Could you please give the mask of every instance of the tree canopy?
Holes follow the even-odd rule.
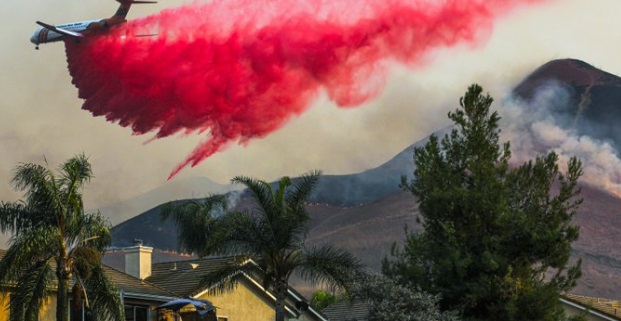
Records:
[[[396,320],[405,321],[424,321],[428,320],[439,321],[458,321],[459,319],[454,311],[442,311],[439,306],[439,296],[430,294],[420,290],[417,286],[413,286],[407,283],[400,283],[397,281],[381,275],[363,274],[355,283],[353,287],[354,296],[354,300],[362,300],[368,304],[369,310],[368,321],[375,321]]]
[[[10,321],[33,321],[38,319],[39,312],[45,298],[56,291],[56,316],[58,321],[68,321],[69,285],[73,283],[72,293],[76,304],[85,306],[99,320],[123,320],[123,310],[118,291],[105,275],[100,259],[102,253],[111,240],[108,222],[99,213],[85,214],[82,196],[82,190],[92,177],[92,170],[87,158],[82,154],[63,162],[56,173],[48,167],[30,163],[17,165],[12,181],[16,190],[25,192],[25,199],[17,202],[1,202],[0,207],[0,231],[13,233],[7,252],[0,262],[0,284],[16,284],[11,296],[11,308]]]
[[[578,180],[582,173],[581,162],[575,158],[569,159],[564,174],[559,169],[558,156],[552,152],[518,166],[509,165],[511,154],[509,142],[499,145],[499,115],[490,110],[493,99],[477,85],[471,85],[460,101],[460,108],[447,115],[455,124],[454,129],[441,140],[433,135],[425,146],[416,148],[413,156],[415,168],[412,180],[402,177],[402,186],[417,198],[424,229],[421,234],[409,234],[403,247],[393,247],[393,259],[384,261],[383,268],[385,274],[400,282],[414,284],[431,293],[440,295],[442,308],[458,309],[464,318],[470,320],[558,320],[562,314],[558,293],[571,289],[580,275],[580,262],[570,261],[571,243],[578,238],[579,230],[571,221],[580,204]]]

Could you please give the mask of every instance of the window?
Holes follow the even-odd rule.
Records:
[[[69,299],[69,307],[68,305],[69,313],[69,321],[94,321],[95,319],[92,313],[85,307],[84,302],[78,305],[75,304],[73,299]]]
[[[228,321],[228,317],[217,317],[217,321]]]
[[[125,305],[124,307],[125,311],[125,320],[128,321],[148,321],[149,319],[149,308],[146,306],[129,305]]]

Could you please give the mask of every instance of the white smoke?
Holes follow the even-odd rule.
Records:
[[[515,99],[507,100],[501,108],[503,128],[502,139],[510,141],[513,155],[512,160],[518,164],[553,151],[559,155],[559,166],[562,171],[566,171],[566,164],[573,155],[582,161],[584,174],[581,178],[582,182],[605,190],[621,198],[621,161],[615,148],[609,142],[578,134],[574,127],[566,128],[560,124],[573,123],[562,119],[552,111],[559,106],[564,107],[569,103],[570,94],[567,89],[558,84],[550,83],[537,91],[533,99],[528,103]]]

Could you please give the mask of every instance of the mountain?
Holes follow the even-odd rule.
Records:
[[[379,270],[381,260],[390,253],[391,244],[404,240],[404,226],[410,231],[419,231],[421,227],[416,218],[418,212],[416,200],[411,194],[401,191],[398,186],[401,175],[411,175],[413,171],[412,157],[414,147],[425,143],[424,139],[409,147],[381,166],[357,174],[323,176],[308,206],[312,221],[307,239],[309,246],[330,243],[348,250],[357,256],[371,269]],[[621,79],[578,60],[567,59],[552,61],[538,68],[515,87],[514,96],[526,102],[535,101],[542,88],[562,92],[566,99],[550,106],[548,112],[555,115],[559,126],[621,146],[621,136],[617,135],[616,123],[621,121]],[[581,227],[581,238],[573,245],[573,258],[583,260],[583,275],[574,291],[582,295],[606,297],[618,297],[621,286],[621,251],[617,249],[621,241],[621,199],[601,189],[584,185],[582,194],[584,202],[574,221]],[[112,230],[114,245],[121,246],[131,245],[134,238],[140,238],[148,245],[163,249],[176,249],[176,229],[170,222],[160,222],[158,206],[146,212],[115,226]],[[239,206],[245,206],[243,196]],[[437,134],[442,137],[446,130]],[[530,105],[526,108],[542,107]]]
[[[547,111],[561,128],[572,130],[581,136],[585,135],[598,140],[610,142],[617,151],[621,150],[621,101],[621,79],[617,76],[596,68],[583,61],[573,59],[552,60],[537,69],[518,84],[513,91],[514,96],[525,101],[527,106],[534,108],[539,107],[532,102],[537,99],[537,94],[547,89],[559,92],[558,99],[546,101]]]
[[[159,205],[166,200],[186,199],[200,197],[204,197],[211,193],[224,193],[235,190],[235,186],[218,184],[205,177],[190,178],[168,181],[164,184],[152,190],[130,199],[99,209],[104,216],[110,217],[112,224],[117,224],[134,217],[137,213],[141,213]]]

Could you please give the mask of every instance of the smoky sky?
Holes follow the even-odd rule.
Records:
[[[277,132],[245,145],[232,145],[193,168],[182,171],[175,180],[197,177],[205,177],[224,184],[234,175],[247,175],[269,180],[285,175],[294,175],[320,168],[327,174],[353,173],[380,165],[414,142],[449,124],[445,113],[457,107],[459,98],[471,83],[479,83],[499,101],[527,74],[549,60],[569,57],[580,59],[614,74],[621,74],[621,62],[618,58],[621,45],[617,40],[621,22],[616,16],[621,10],[621,2],[616,0],[565,0],[519,8],[495,21],[489,35],[480,43],[429,51],[417,67],[405,67],[389,63],[385,86],[378,96],[355,109],[337,108],[322,92],[307,113],[291,119]],[[109,17],[117,8],[115,1],[85,0],[78,1],[42,0],[23,1],[7,0],[0,3],[0,19],[5,27],[0,30],[0,109],[0,200],[13,201],[22,195],[13,191],[9,183],[13,168],[20,162],[43,162],[44,156],[52,167],[75,154],[85,152],[93,165],[95,177],[85,192],[85,201],[88,208],[99,208],[139,195],[164,184],[171,169],[205,139],[201,136],[180,134],[146,143],[153,136],[132,134],[131,130],[95,117],[81,108],[83,101],[79,99],[68,72],[64,46],[60,43],[41,45],[41,50],[36,51],[29,41],[37,19],[53,24]],[[152,5],[133,6],[127,19],[146,16],[185,3],[171,0]]]

